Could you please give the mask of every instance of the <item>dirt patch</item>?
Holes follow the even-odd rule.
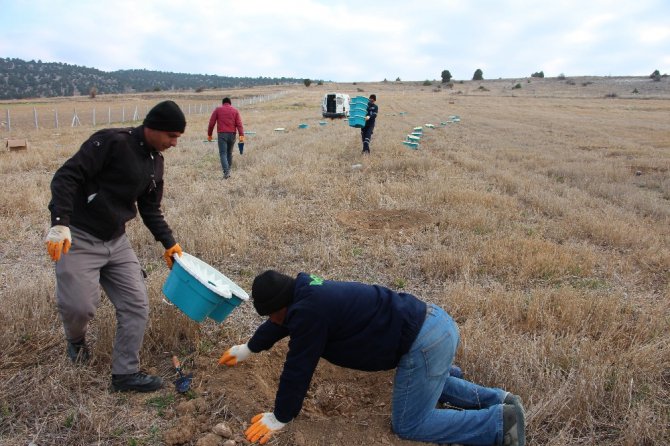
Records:
[[[373,445],[413,445],[426,444],[401,440],[391,431],[391,397],[393,385],[393,371],[371,373],[341,368],[322,360],[318,364],[300,415],[276,436],[275,445],[311,446],[348,445],[354,446]],[[253,355],[245,362],[231,368],[216,365],[216,357],[200,358],[196,376],[202,377],[195,382],[195,392],[208,402],[210,423],[202,426],[198,432],[189,432],[191,442],[201,437],[211,430],[211,425],[222,420],[218,417],[212,417],[213,413],[227,413],[233,417],[227,420],[239,445],[245,443],[242,434],[255,414],[262,412],[272,411],[276,392],[287,349],[287,341],[281,341],[269,351]],[[183,420],[178,418],[180,410],[175,410],[174,427],[181,426]],[[184,429],[180,429],[180,434],[184,434]]]
[[[391,210],[379,209],[370,211],[347,211],[339,213],[336,217],[337,221],[342,225],[353,229],[380,230],[388,229],[393,230],[402,230],[423,227],[433,223],[433,217],[425,213],[411,210]]]

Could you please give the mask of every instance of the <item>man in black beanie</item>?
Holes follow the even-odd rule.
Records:
[[[290,341],[272,412],[258,413],[245,433],[247,440],[263,444],[299,414],[312,377],[320,358],[342,367],[366,371],[395,370],[391,418],[393,430],[400,438],[442,444],[452,444],[521,446],[525,444],[525,414],[519,397],[501,389],[484,387],[467,381],[452,373],[452,364],[459,340],[458,326],[442,308],[432,304],[428,305],[411,294],[396,292],[384,286],[326,280],[314,274],[299,273],[296,279],[270,269],[257,276],[252,283],[252,303],[259,314],[270,318],[259,326],[248,342],[231,348],[220,358],[219,364],[233,366],[246,359],[253,353],[269,350],[276,342],[288,336]]]
[[[139,127],[103,129],[95,133],[55,172],[51,185],[52,198],[49,204],[52,226],[45,239],[48,254],[55,263],[56,279],[56,299],[65,333],[67,354],[73,363],[86,363],[89,358],[89,350],[85,340],[88,324],[93,318],[100,302],[100,285],[116,309],[117,327],[112,356],[112,391],[154,391],[162,386],[162,378],[142,373],[139,368],[139,354],[148,318],[148,297],[142,269],[125,233],[125,225],[139,212],[145,225],[165,249],[164,257],[168,267],[172,267],[174,254],[181,256],[182,252],[162,214],[161,203],[163,192],[164,161],[162,152],[176,145],[186,126],[185,115],[174,101],[164,101],[152,108]]]

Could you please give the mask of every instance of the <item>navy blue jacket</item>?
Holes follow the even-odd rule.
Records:
[[[426,304],[410,294],[396,292],[384,287],[353,282],[341,282],[322,279],[314,275],[299,273],[296,279],[293,302],[289,305],[286,317],[281,326],[268,320],[259,327],[247,344],[253,353],[269,349],[278,341],[290,335],[288,351],[276,396],[274,414],[279,421],[288,422],[298,415],[316,367],[321,357],[338,366],[365,371],[376,371],[393,369],[415,340],[425,319]]]
[[[370,117],[370,119],[366,121],[364,128],[370,128],[370,129],[374,128],[376,119],[378,112],[378,107],[376,103],[370,102],[368,104],[366,115]]]
[[[133,128],[104,129],[97,132],[84,142],[79,150],[56,171],[51,184],[52,199],[49,205],[52,225],[74,226],[102,240],[110,240],[125,233],[125,224],[137,215],[138,208],[144,223],[154,236],[167,249],[176,243],[171,230],[165,220],[161,210],[163,186],[164,160],[162,154],[148,145],[144,138],[144,126]]]

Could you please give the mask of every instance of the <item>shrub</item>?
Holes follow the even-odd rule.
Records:
[[[538,71],[540,72],[536,72],[532,74],[531,73],[531,77],[542,78],[544,78],[544,74],[543,71]]]
[[[513,89],[521,89],[522,87],[520,83],[516,83],[518,84],[514,85]]]
[[[443,83],[447,83],[451,81],[452,76],[449,70],[443,70],[441,74],[442,82]]]
[[[565,74],[562,73],[558,75],[557,79],[560,80],[565,80],[566,78]]]
[[[303,82],[306,87],[309,87],[311,85],[312,81],[309,79],[304,79],[304,81]]]
[[[474,73],[472,81],[473,80],[483,80],[483,72],[482,70],[478,68]]]
[[[426,80],[423,82],[423,86],[428,86],[432,85],[432,82],[430,80]]]

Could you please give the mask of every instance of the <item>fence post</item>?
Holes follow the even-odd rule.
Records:
[[[77,114],[76,109],[74,109],[73,117],[71,127],[77,126],[81,126],[81,124],[79,118]]]
[[[33,108],[34,112],[34,119],[35,129],[39,129],[38,122],[38,117],[37,112],[35,107]]]
[[[111,123],[111,107],[112,106],[108,107],[108,125],[112,124]]]
[[[59,127],[58,110],[56,109],[54,109],[55,115],[54,114],[55,124],[55,128],[58,129]]]
[[[125,123],[125,106],[123,106],[122,109],[122,123]]]
[[[96,110],[94,106],[92,116],[93,123],[93,126],[96,126]]]
[[[7,120],[6,118],[7,127],[8,131],[11,131],[11,125],[10,112],[8,108],[6,111]]]

